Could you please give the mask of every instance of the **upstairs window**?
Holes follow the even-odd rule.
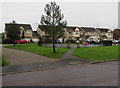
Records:
[[[109,35],[111,35],[110,31],[108,34]]]
[[[69,32],[70,35],[72,32]]]
[[[77,34],[79,34],[79,32],[74,32]]]
[[[26,33],[31,33],[31,31],[29,30],[27,30]]]

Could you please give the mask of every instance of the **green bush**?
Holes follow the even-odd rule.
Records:
[[[2,44],[12,44],[12,41],[9,39],[3,39],[2,42]]]
[[[2,56],[1,58],[0,56],[0,64],[1,66],[5,66],[10,64],[11,63],[7,60]]]
[[[65,43],[75,43],[76,41],[77,40],[66,39]]]

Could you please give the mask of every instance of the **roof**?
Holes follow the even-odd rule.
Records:
[[[41,28],[46,27],[46,25],[38,25],[38,28],[43,29]]]
[[[68,32],[73,32],[76,28],[80,28],[79,27],[67,26],[66,29]]]
[[[95,28],[97,29],[101,32],[107,32],[111,29],[105,28]]]
[[[36,32],[38,31],[32,31],[32,36],[35,37],[39,37],[38,33]]]
[[[116,29],[112,32],[117,31],[119,31],[120,33],[120,29]]]
[[[103,37],[108,37],[105,35],[100,35]]]
[[[11,25],[16,25],[19,29],[21,26],[26,30],[32,30],[32,28],[30,24],[18,24],[14,23],[16,24],[12,23],[7,23],[6,22],[5,27],[7,27]]]
[[[44,25],[39,25],[38,28],[40,28],[42,31],[43,29],[44,28],[48,29],[50,26]],[[54,26],[57,28],[59,26]]]
[[[73,26],[67,26],[65,27],[68,32],[73,32],[76,28],[80,28],[76,26],[77,27]],[[49,27],[45,25],[39,25],[38,28],[40,28],[42,30],[43,27],[47,27],[45,28]]]
[[[82,29],[86,32],[95,32],[97,30],[95,28],[91,27],[79,27]]]

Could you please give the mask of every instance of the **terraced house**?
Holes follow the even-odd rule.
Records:
[[[111,30],[107,28],[95,28],[98,30],[99,34],[101,40],[113,40],[113,34],[112,30]]]
[[[64,37],[65,41],[66,39],[79,40],[80,36],[80,31],[79,27],[76,27],[68,26],[62,30],[64,30]]]
[[[99,42],[99,41],[107,39],[108,40],[112,40],[113,38],[113,34],[111,30],[106,28],[99,28],[89,27],[85,27],[71,26],[67,26],[67,27],[63,29],[64,33],[64,34],[63,38],[58,39],[62,42],[64,42],[68,39],[74,40],[75,41],[80,40],[84,39],[82,40],[92,41]],[[38,34],[41,36],[45,36],[47,34],[45,34],[43,30],[42,32],[40,25],[39,26],[37,29]]]
[[[63,37],[59,39],[59,41],[64,42],[68,39],[75,40],[73,41],[78,40],[80,39],[80,35],[82,32],[79,27],[75,26],[77,27],[69,26],[67,26],[67,27],[63,29],[64,33]],[[42,32],[42,27],[39,25],[37,29],[37,31],[39,35],[44,37],[47,36],[44,32],[43,30]]]
[[[20,30],[20,36],[21,36],[21,39],[29,40],[30,41],[32,39],[33,42],[38,42],[39,41],[39,33],[41,35],[41,31],[40,30],[38,31],[38,30],[37,31],[33,31],[32,28],[30,24],[7,23],[5,24],[5,28],[10,26],[10,25],[15,25],[17,29],[18,28]],[[5,35],[6,35],[6,38],[5,39],[7,38],[6,32]],[[40,31],[40,32],[39,31]]]
[[[98,30],[94,29],[96,28],[90,27],[80,27],[80,28],[82,32],[82,38],[88,41],[94,41],[99,42],[100,40],[100,39],[99,35]]]
[[[113,38],[113,33],[110,29],[106,28],[102,28],[86,27],[71,26],[67,26],[67,27],[63,29],[64,33],[63,37],[59,39],[60,42],[64,42],[68,39],[75,41],[79,40],[92,41],[98,42],[102,40],[112,40]],[[37,42],[39,41],[39,37],[42,36],[44,39],[47,38],[45,39],[49,38],[49,35],[48,35],[44,33],[46,32],[42,31],[42,27],[43,26],[39,25],[36,31],[33,31],[31,25],[29,24],[23,24],[11,23],[7,23],[6,22],[5,27],[12,25],[16,25],[17,27],[18,29],[19,27],[21,39],[25,39],[28,40],[32,39],[34,41],[32,42]]]
[[[32,38],[32,29],[30,24],[17,24],[17,23],[7,23],[5,24],[5,28],[10,26],[9,26],[14,25],[20,30],[20,35],[22,39],[30,40]],[[7,35],[6,36],[7,36]],[[7,37],[6,38],[7,38]]]
[[[22,39],[24,39],[28,40],[32,39],[32,29],[30,24],[19,24],[21,33],[21,36],[23,36]]]

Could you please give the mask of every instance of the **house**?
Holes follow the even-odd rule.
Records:
[[[113,39],[118,40],[120,40],[120,29],[117,29],[113,30]]]
[[[68,39],[75,40],[79,40],[80,36],[80,31],[79,27],[68,26],[62,30],[64,30],[64,36],[65,40]]]
[[[46,35],[44,31],[42,31],[42,26],[40,24],[37,29],[37,32],[39,36],[45,36]]]
[[[38,42],[39,40],[39,35],[37,31],[32,31],[32,41],[34,42]]]
[[[97,30],[93,27],[80,27],[80,28],[82,32],[82,33],[81,37],[85,40],[90,41],[94,41],[99,42],[100,40],[99,34]]]
[[[5,28],[11,26],[12,25],[16,25],[16,26],[20,31],[20,35],[22,39],[30,40],[32,37],[32,28],[30,24],[24,24],[10,23],[6,23],[5,26]],[[7,36],[7,35],[6,34],[6,36]]]
[[[79,40],[92,41],[98,42],[104,39],[111,40],[113,39],[113,35],[111,30],[106,28],[100,28],[88,27],[84,27],[72,26],[68,26],[64,28],[63,27],[64,34],[62,38],[59,38],[59,41],[64,42],[68,39],[75,41]],[[46,34],[44,33],[46,32],[42,31],[42,27],[40,24],[37,29],[37,34],[38,32],[39,36],[47,37],[48,36],[48,37],[50,36]]]
[[[113,40],[113,34],[111,30],[107,28],[95,28],[98,30],[99,34],[101,40]]]
[[[76,29],[77,31],[76,27],[72,27],[68,26],[70,27],[63,28],[64,33],[63,37],[58,39],[60,42],[64,42],[68,39],[70,38],[73,39],[76,37],[80,37],[78,36],[80,35],[76,36],[74,33]],[[39,36],[45,37],[43,38],[48,37],[49,39],[49,35],[47,34],[43,31],[42,30],[43,26],[41,25],[39,25],[37,29],[37,34],[38,32]],[[78,30],[79,30],[79,29],[78,28]]]

